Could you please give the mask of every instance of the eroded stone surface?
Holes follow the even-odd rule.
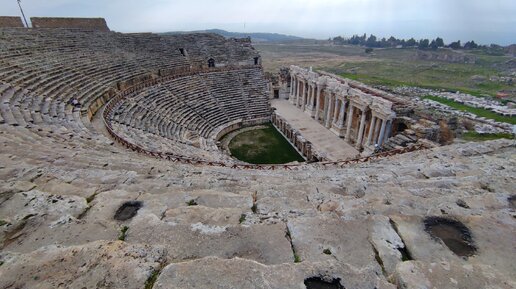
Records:
[[[295,264],[265,265],[249,260],[238,258],[228,260],[212,257],[208,257],[198,260],[169,265],[164,268],[155,285],[154,289],[181,289],[194,288],[205,289],[240,288],[258,289],[273,288],[297,289],[305,288],[304,280],[311,277],[317,277],[340,278],[342,285],[346,288],[364,289],[368,288],[387,289],[395,289],[394,285],[390,284],[376,275],[374,271],[367,269],[360,270],[349,265],[332,260],[327,260],[323,262],[306,262]]]
[[[0,266],[0,287],[5,288],[118,288],[144,288],[146,281],[154,270],[158,269],[164,260],[165,252],[163,248],[141,245],[133,245],[118,241],[114,242],[98,241],[81,246],[63,247],[50,246],[25,254],[18,254],[6,252],[1,253],[2,266]]]
[[[366,267],[381,273],[381,269],[375,258],[374,251],[369,241],[369,237],[372,223],[370,219],[358,220],[342,220],[334,216],[326,215],[322,215],[314,218],[298,218],[288,222],[288,226],[294,248],[296,253],[302,260],[313,261],[321,261],[331,259],[335,259],[342,263],[346,263],[358,268],[362,268]],[[328,249],[331,253],[329,254],[324,251]]]
[[[192,284],[207,288],[227,285],[232,288],[243,282],[254,284],[250,288],[270,285],[274,288],[304,288],[304,279],[314,276],[340,277],[345,288],[395,288],[386,280],[410,280],[409,272],[392,269],[414,261],[403,261],[398,250],[402,240],[414,259],[423,267],[445,262],[466,268],[483,268],[483,274],[514,282],[514,247],[515,215],[509,199],[513,193],[516,162],[506,140],[486,143],[457,145],[403,155],[339,169],[309,168],[299,171],[248,171],[176,165],[136,155],[130,155],[99,150],[93,158],[85,154],[69,157],[66,150],[53,149],[60,159],[44,158],[29,164],[20,157],[0,155],[6,165],[0,172],[6,179],[1,186],[8,187],[16,180],[27,182],[0,204],[1,237],[4,241],[3,256],[28,256],[44,246],[60,245],[62,250],[88,248],[94,244],[125,238],[126,246],[162,246],[167,249],[165,263],[175,275],[169,275],[165,269],[158,279],[163,281],[159,288],[188,288]],[[425,216],[456,217],[471,230],[478,252],[466,260],[457,256],[424,231],[423,220]],[[114,219],[115,211],[127,201],[138,201],[144,203],[134,217],[124,221]],[[20,268],[4,259],[1,270],[9,270],[13,280],[34,285],[31,275],[13,273]],[[40,273],[52,276],[52,284],[69,282],[68,275],[55,274],[51,267],[39,266]],[[89,277],[93,280],[103,280],[119,271],[116,266],[106,266]],[[433,284],[436,277],[417,266],[414,275]],[[486,288],[503,288],[496,279],[485,277]],[[80,265],[67,264],[69,274],[84,274]],[[68,183],[81,190],[76,194],[65,185],[54,193],[60,182]],[[111,254],[125,254],[122,248],[114,246]],[[97,164],[96,159],[109,159],[109,165]],[[289,241],[285,224],[289,227],[294,251]],[[96,189],[85,192],[85,183]],[[456,204],[460,198],[469,208]],[[125,287],[111,282],[112,288]],[[298,255],[300,263],[295,263],[294,253]],[[196,205],[189,205],[189,200],[195,200]],[[436,283],[446,289],[446,283]],[[388,221],[393,219],[396,229]]]
[[[286,228],[284,224],[242,226],[238,225],[204,224],[200,222],[189,224],[179,224],[172,221],[162,221],[157,216],[150,214],[143,217],[135,218],[129,225],[129,231],[126,241],[133,243],[146,243],[166,246],[169,259],[174,262],[211,256],[217,256],[225,258],[239,257],[251,259],[266,264],[274,264],[294,261],[289,242],[286,237]]]
[[[420,261],[407,261],[399,264],[396,270],[396,277],[397,285],[402,289],[439,288],[447,289],[464,288],[477,289],[492,288],[508,289],[516,287],[516,282],[497,272],[488,266],[465,264],[444,261],[438,262],[427,263]]]

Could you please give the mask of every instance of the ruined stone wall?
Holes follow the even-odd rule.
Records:
[[[271,121],[276,128],[296,149],[301,155],[305,157],[307,161],[317,161],[323,159],[319,157],[317,152],[315,152],[312,146],[312,143],[307,140],[302,136],[300,132],[293,128],[284,118],[280,116],[275,113],[272,114]]]
[[[20,17],[14,16],[0,16],[0,28],[24,28],[24,26]]]
[[[74,28],[95,30],[102,31],[110,31],[104,18],[62,18],[40,17],[31,17],[31,20],[33,28]]]

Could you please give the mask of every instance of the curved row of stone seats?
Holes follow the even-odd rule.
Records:
[[[205,65],[206,61],[210,58],[214,60],[216,65],[220,63],[230,63],[235,65],[242,64],[246,64],[250,65],[254,64],[254,58],[259,58],[259,55],[250,44],[250,39],[247,43],[233,39],[226,39],[222,36],[216,34],[204,33],[194,33],[192,34],[161,35],[163,42],[177,51],[183,51],[184,55],[194,67],[199,67]]]
[[[222,162],[231,163],[235,161],[233,159],[220,153],[217,149],[209,151],[206,145],[201,143],[201,139],[197,144],[187,143],[172,140],[168,137],[163,137],[160,132],[150,132],[124,125],[116,123],[112,125],[114,132],[123,137],[127,141],[137,144],[147,149],[147,150],[177,155],[179,153],[186,158],[194,159],[217,162]]]
[[[151,93],[139,93],[128,99],[119,106],[114,114],[113,121],[146,131],[156,132],[159,127],[165,126],[166,128],[162,134],[162,136],[174,139],[182,139],[182,136],[188,133],[193,134],[195,130],[191,129],[194,123],[191,119],[186,117],[193,115],[193,111],[178,100],[160,89],[151,88]],[[185,119],[190,120],[190,122],[180,122]],[[201,120],[199,117],[194,120]]]
[[[110,121],[119,124],[126,128],[132,128],[142,132],[149,133],[181,143],[199,146],[207,150],[213,150],[216,146],[215,131],[235,121],[242,121],[260,119],[269,117],[270,111],[268,106],[267,87],[260,68],[249,68],[224,71],[217,71],[195,74],[167,80],[156,85],[148,87],[130,94],[114,108]],[[121,128],[114,131],[123,138],[136,139]],[[155,151],[155,146],[145,146],[147,142],[143,141],[135,144],[142,145],[151,151]]]
[[[163,36],[149,33],[127,34],[70,29],[0,29],[0,123],[22,127],[44,137],[57,137],[62,142],[73,138],[99,141],[103,144],[112,144],[111,140],[96,131],[90,121],[92,107],[94,112],[119,89],[136,82],[140,79],[165,75],[169,72],[199,66],[207,66],[207,58],[214,58],[219,63],[225,61],[229,64],[248,64],[257,53],[251,48],[215,35],[208,34]],[[127,105],[129,114],[116,118],[124,125],[187,145],[197,145],[206,150],[213,150],[214,144],[206,139],[215,128],[231,121],[224,108],[206,87],[206,80],[200,76],[194,75],[187,79],[178,79],[174,85],[158,87],[150,98],[155,100],[150,107],[147,102],[138,100],[137,104]],[[72,104],[72,100],[79,101],[80,107]],[[191,156],[204,157],[203,152]],[[261,69],[257,68],[255,74],[261,75]],[[223,54],[223,58],[216,55]]]

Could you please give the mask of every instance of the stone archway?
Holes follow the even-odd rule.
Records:
[[[210,68],[214,68],[215,66],[215,60],[212,58],[211,57],[208,61],[208,67]]]

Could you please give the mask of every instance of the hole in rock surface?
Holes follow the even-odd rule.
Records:
[[[143,205],[144,204],[140,201],[127,201],[120,206],[115,213],[114,218],[115,219],[121,221],[123,221],[128,220],[132,218],[136,215],[138,211]]]
[[[510,206],[514,209],[516,209],[516,195],[510,195],[512,196],[508,197],[508,201]]]
[[[425,231],[431,235],[432,237],[441,239],[448,248],[457,255],[463,257],[469,257],[474,255],[477,249],[474,245],[470,231],[464,224],[459,221],[451,219],[439,217],[429,217],[424,220]]]
[[[340,283],[340,278],[332,279],[330,280],[332,281],[327,281],[326,278],[316,277],[310,277],[312,278],[305,279],[304,283],[307,289],[345,289]]]
[[[397,248],[400,253],[401,253],[402,257],[402,261],[409,261],[414,259],[411,256],[411,255],[406,246],[405,246],[400,248]]]

